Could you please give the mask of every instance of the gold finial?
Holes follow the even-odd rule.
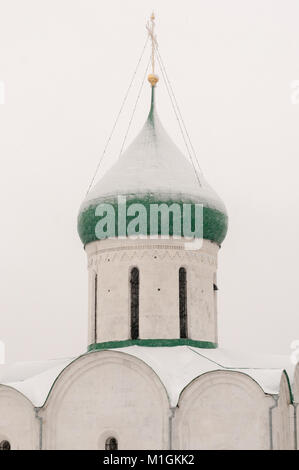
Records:
[[[152,65],[152,73],[148,75],[148,80],[150,83],[152,87],[154,87],[160,78],[155,74],[155,48],[159,45],[157,44],[156,35],[154,34],[155,22],[155,17],[154,12],[153,12],[150,18],[150,22],[147,23],[146,27],[152,43],[152,53],[151,57]]]

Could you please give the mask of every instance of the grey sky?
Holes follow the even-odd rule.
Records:
[[[38,359],[75,355],[85,351],[87,342],[87,281],[86,258],[76,230],[77,212],[115,119],[146,38],[145,23],[155,8],[159,47],[183,115],[206,178],[226,203],[230,219],[229,231],[219,256],[219,333],[221,346],[289,354],[290,341],[299,339],[298,250],[299,221],[298,154],[299,105],[291,102],[291,83],[299,78],[299,2],[294,0],[193,0],[179,1],[109,0],[0,0],[0,79],[5,85],[5,104],[0,105],[0,149],[1,245],[0,338],[6,342],[8,361]],[[143,61],[131,96],[100,173],[109,167],[117,157],[146,65]],[[183,142],[164,85],[160,79],[157,96],[158,111],[165,128],[184,151]],[[149,108],[150,86],[145,83],[127,144],[143,124]]]

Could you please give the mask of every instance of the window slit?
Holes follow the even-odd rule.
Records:
[[[131,296],[130,302],[131,318],[131,339],[139,339],[139,271],[136,267],[131,270],[130,280]]]
[[[184,268],[180,268],[179,271],[179,306],[180,328],[180,338],[187,338],[188,336],[187,317],[187,290],[186,269]]]
[[[96,344],[97,340],[97,307],[98,281],[98,277],[96,273],[94,280],[94,341]]]

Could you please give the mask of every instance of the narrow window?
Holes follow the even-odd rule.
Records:
[[[110,438],[106,439],[105,446],[105,450],[118,450],[118,443],[117,439],[113,437],[108,437]]]
[[[130,307],[131,313],[131,339],[138,339],[139,335],[139,272],[138,268],[134,267],[131,271],[130,279],[131,293]]]
[[[187,326],[187,294],[186,273],[186,269],[182,267],[179,270],[179,305],[180,327],[180,338],[186,338],[188,337]]]
[[[215,335],[217,338],[217,300],[218,288],[216,278],[216,274],[214,274],[213,291],[214,310],[214,314],[215,330]]]
[[[218,288],[217,284],[216,273],[214,273],[213,285],[214,303],[214,309],[215,319],[217,315],[217,294],[219,289]]]
[[[98,282],[98,278],[97,274],[95,274],[94,283],[94,341],[96,344],[97,340],[97,296]]]
[[[0,442],[0,450],[11,450],[11,446],[9,441],[5,440],[4,440]]]

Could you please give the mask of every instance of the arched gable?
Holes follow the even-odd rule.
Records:
[[[54,383],[43,409],[42,414],[44,418],[44,447],[50,449],[96,449],[104,447],[108,434],[117,437],[120,449],[125,448],[144,449],[148,448],[159,449],[165,449],[169,446],[168,425],[169,402],[166,390],[156,373],[143,361],[123,352],[108,350],[91,352],[78,358],[63,370]]]
[[[4,385],[0,385],[0,441],[7,440],[10,444],[12,450],[21,450],[38,449],[38,424],[35,415],[34,407],[30,400],[27,398],[20,392],[9,386]]]
[[[266,395],[258,383],[253,380],[250,376],[238,371],[217,370],[208,372],[194,379],[181,393],[178,404],[178,409],[175,420],[175,447],[181,449],[268,449],[270,440],[269,431],[269,408],[274,402],[273,398]]]

